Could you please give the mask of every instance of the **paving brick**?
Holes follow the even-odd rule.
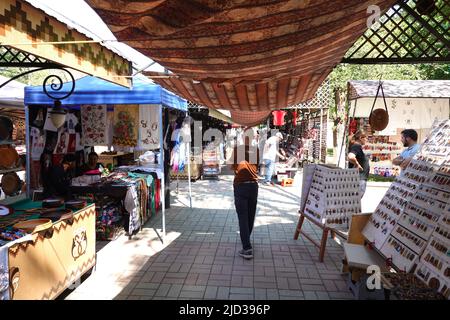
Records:
[[[245,287],[253,287],[253,282],[254,284],[253,277],[250,277],[244,276],[242,280],[242,286]]]
[[[199,274],[196,282],[195,285],[200,286],[204,286],[208,284],[209,275],[207,274]]]
[[[203,298],[204,294],[204,291],[198,291],[200,292],[194,291],[181,291],[179,298],[187,299],[192,298]]]
[[[289,289],[289,287],[288,283],[287,278],[281,278],[277,277],[277,288],[280,289]]]
[[[155,294],[155,296],[167,296],[168,293],[171,287],[171,284],[161,284]]]
[[[254,295],[252,294],[230,294],[229,297],[230,300],[252,300],[254,299]]]
[[[242,286],[243,280],[243,276],[240,276],[232,275],[230,285],[233,286]]]
[[[234,287],[230,287],[230,294],[242,294],[253,295],[254,293],[254,289],[252,288],[248,288]]]
[[[314,291],[303,291],[304,296],[306,300],[317,300],[318,298]]]
[[[314,285],[302,284],[301,287],[303,291],[326,291],[326,288],[322,285]]]
[[[323,283],[323,281],[319,279],[300,278],[299,277],[299,281],[301,285],[322,285]]]
[[[184,280],[184,284],[189,285],[196,285],[196,283],[200,274],[196,273],[190,273]]]
[[[137,289],[159,289],[157,288],[161,285],[158,283],[152,283],[140,282],[142,283],[138,283],[135,287]]]
[[[278,300],[279,298],[279,291],[276,289],[267,289],[267,299],[270,300]]]
[[[216,286],[207,286],[205,291],[204,298],[205,299],[216,299],[217,297],[218,291],[218,287]]]
[[[218,299],[224,300],[228,300],[229,299],[230,287],[218,287],[217,298]]]
[[[300,290],[279,290],[279,295],[282,296],[299,297],[304,297],[303,292]]]
[[[165,274],[165,272],[155,272],[155,273],[151,281],[152,282],[161,282],[163,278],[164,280]]]
[[[153,289],[134,289],[131,293],[130,295],[137,296],[149,296],[153,297],[155,294],[157,290]]]
[[[323,280],[324,287],[325,287],[327,291],[331,291],[335,292],[338,291],[337,287],[333,281],[329,280]]]
[[[328,296],[329,295],[331,299],[343,299],[350,300],[354,299],[353,295],[349,292],[328,292]]]
[[[184,285],[182,289],[184,291],[192,291],[201,292],[205,291],[206,287],[204,286],[187,285]]]
[[[187,273],[177,272],[168,272],[165,274],[165,278],[173,278],[184,279],[186,278],[188,274]]]
[[[186,282],[185,279],[181,278],[165,278],[160,282],[163,284],[184,284]]]
[[[301,286],[299,281],[296,277],[295,279],[293,278],[287,278],[288,284],[289,289],[296,290],[300,290],[301,288]]]
[[[254,281],[254,288],[258,288],[273,289],[277,289],[278,287],[276,282],[262,282]]]
[[[266,289],[259,288],[255,288],[254,291],[254,296],[255,300],[267,300],[267,294]]]
[[[317,292],[315,292],[318,298],[318,299],[323,300],[330,300],[330,298],[327,292],[315,291]]]

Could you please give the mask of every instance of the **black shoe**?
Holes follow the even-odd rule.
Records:
[[[253,257],[253,249],[251,249],[245,250],[243,249],[239,251],[239,255],[245,259],[252,259]]]

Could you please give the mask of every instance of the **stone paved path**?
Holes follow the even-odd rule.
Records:
[[[324,263],[318,263],[318,250],[309,242],[302,239],[292,240],[298,217],[300,187],[291,188],[260,186],[257,215],[252,239],[255,256],[253,260],[244,260],[236,254],[240,247],[237,216],[234,207],[232,188],[232,176],[221,176],[219,181],[211,180],[198,181],[192,184],[193,198],[193,209],[189,209],[189,200],[187,192],[187,182],[180,182],[177,194],[176,182],[172,182],[172,206],[166,213],[167,238],[163,245],[156,230],[161,233],[161,214],[149,221],[140,233],[130,240],[124,236],[109,243],[98,252],[96,271],[65,298],[70,299],[295,299],[353,299],[340,272],[343,248],[333,240],[329,239]],[[319,229],[307,222],[304,230],[319,240]]]

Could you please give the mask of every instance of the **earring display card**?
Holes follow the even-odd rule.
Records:
[[[359,194],[359,174],[357,169],[349,169],[331,168],[321,165],[317,165],[312,176],[307,199],[306,198],[304,213],[313,218],[320,223],[332,227],[342,229],[347,229],[352,215],[361,213],[361,206]]]
[[[440,293],[446,298],[449,299],[450,297],[450,288],[448,282],[448,278],[447,280],[433,271],[429,268],[424,263],[420,262],[419,263],[415,271],[415,275],[426,284],[430,287],[436,289]]]
[[[411,270],[418,257],[418,255],[404,244],[404,243],[399,240],[392,235],[390,235],[385,243],[380,250],[383,255],[387,258],[392,259],[392,263],[398,268],[403,271],[408,272]]]

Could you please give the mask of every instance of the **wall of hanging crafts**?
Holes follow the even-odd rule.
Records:
[[[0,167],[1,177],[0,184],[2,192],[2,197],[9,197],[17,195],[22,191],[23,182],[16,172],[22,169],[22,165],[23,165],[18,153],[15,148],[13,138],[13,132],[14,128],[13,121],[8,117],[4,116],[0,116]]]

